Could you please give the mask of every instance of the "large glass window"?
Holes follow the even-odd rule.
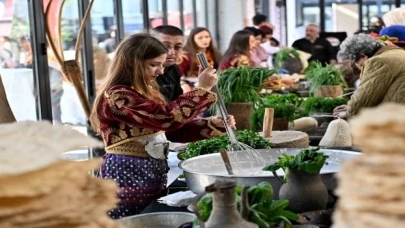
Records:
[[[193,15],[193,1],[191,0],[183,0],[183,7],[184,27],[184,32],[187,36],[189,34],[191,30],[196,26],[194,26]]]
[[[196,2],[197,26],[202,27],[208,27],[206,20],[207,21],[206,9],[207,5],[206,4],[206,0],[196,0]]]
[[[142,0],[124,0],[126,1],[122,1],[122,6],[124,25],[124,30],[125,36],[141,31],[144,29],[143,15],[143,10],[144,8],[142,4]]]
[[[153,28],[154,28],[160,25],[163,25],[163,17],[162,0],[148,0],[148,10],[150,27]]]
[[[172,25],[181,28],[180,15],[180,11],[179,0],[166,0],[167,2],[167,21],[168,25]],[[188,1],[192,2],[190,0]]]
[[[37,120],[37,113],[33,72],[32,68],[35,61],[31,47],[30,27],[29,23],[28,6],[28,1],[10,0],[1,0],[0,5],[0,75],[13,113],[17,121],[30,120]]]

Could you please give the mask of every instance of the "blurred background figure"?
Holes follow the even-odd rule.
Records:
[[[245,30],[240,30],[235,33],[232,37],[227,50],[225,52],[219,67],[219,70],[224,70],[232,67],[247,66],[252,66],[251,59],[251,53],[255,47],[257,42],[254,36],[254,34],[249,31]]]
[[[331,64],[336,64],[336,54],[332,46],[329,41],[323,38],[319,37],[320,33],[319,26],[311,24],[306,27],[306,37],[295,41],[292,45],[292,47],[298,50],[311,54],[311,56],[308,60],[308,62],[315,61],[319,61],[322,65]]]
[[[222,57],[220,52],[217,48],[214,43],[210,32],[208,29],[201,27],[197,27],[192,29],[189,35],[185,45],[184,50],[177,64],[179,68],[181,77],[183,76],[182,80],[190,86],[190,88],[194,88],[194,84],[198,79],[199,63],[196,57],[196,53],[201,52],[205,53],[209,64],[214,67],[214,70],[218,68]],[[185,90],[185,88],[182,89]]]

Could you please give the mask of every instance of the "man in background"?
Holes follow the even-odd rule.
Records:
[[[182,30],[174,26],[168,25],[162,25],[155,28],[150,32],[165,45],[168,50],[167,56],[166,60],[164,64],[164,74],[159,76],[157,79],[157,82],[160,88],[160,91],[167,101],[170,102],[177,99],[183,92],[180,82],[181,75],[176,63],[177,60],[180,59],[183,49],[184,43],[184,34]]]
[[[258,28],[262,26],[267,26],[274,30],[274,25],[272,25],[272,24],[268,22],[267,17],[266,15],[261,14],[257,14],[252,18],[253,24],[254,24],[256,28]]]
[[[301,51],[308,53],[312,55],[308,60],[308,62],[314,61],[318,61],[324,66],[327,64],[336,64],[336,54],[333,47],[329,41],[323,38],[319,38],[320,31],[318,25],[311,24],[306,27],[306,37],[295,41],[292,46],[294,48]]]

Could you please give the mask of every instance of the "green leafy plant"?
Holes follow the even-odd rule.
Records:
[[[338,86],[347,87],[347,85],[341,72],[341,71],[330,65],[323,67],[321,63],[317,62],[314,62],[310,69],[305,72],[305,76],[309,81],[310,79],[310,92],[313,93],[322,86]]]
[[[189,158],[194,157],[201,155],[219,152],[220,149],[226,149],[230,143],[228,135],[224,135],[202,140],[197,142],[189,143],[187,149],[184,153],[179,154],[179,158],[184,160]],[[241,142],[255,149],[265,149],[270,148],[271,145],[270,142],[255,132],[247,130],[240,131],[235,132],[239,142]]]
[[[283,223],[285,228],[291,228],[292,225],[291,221],[296,221],[299,219],[298,215],[290,211],[286,210],[286,208],[289,204],[288,200],[272,200],[273,190],[272,186],[267,182],[262,182],[257,185],[250,186],[247,191],[250,208],[249,215],[249,221],[257,224],[261,228],[267,228],[272,225],[276,225]],[[212,194],[207,194],[198,201],[197,207],[201,216],[203,221],[207,221],[210,215],[213,208],[212,199]],[[236,197],[236,203],[239,210],[241,206],[241,202],[242,186],[237,186],[235,191]]]
[[[297,118],[297,112],[296,114],[297,109],[300,105],[302,99],[297,96],[298,95],[292,94],[287,94],[285,95],[269,95],[263,98],[261,102],[256,105],[255,110],[250,119],[251,125],[252,130],[256,131],[260,131],[263,127],[263,121],[266,108],[274,108],[274,118],[284,118],[291,121]]]
[[[277,162],[262,169],[264,170],[273,172],[273,174],[277,177],[276,171],[281,168],[285,173],[284,178],[284,182],[287,182],[288,174],[291,170],[298,170],[313,174],[319,173],[322,168],[326,164],[326,160],[329,156],[321,152],[319,152],[320,148],[318,146],[317,148],[305,149],[298,154],[294,156],[283,154],[279,157]]]
[[[263,81],[265,80],[275,73],[275,70],[270,70],[266,68],[256,68],[243,66],[238,68],[230,68],[224,71],[219,72],[218,89],[222,96],[225,103],[255,103],[259,101],[260,97],[259,92],[262,87]]]
[[[332,113],[334,109],[338,106],[342,105],[347,104],[347,103],[346,99],[342,98],[319,97],[318,97],[308,97],[310,98],[305,98],[302,102],[300,108],[302,117],[303,116],[308,116],[316,112],[323,113]]]

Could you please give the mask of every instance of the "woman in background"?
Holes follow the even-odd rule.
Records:
[[[269,68],[273,68],[273,57],[279,50],[280,52],[280,47],[276,46],[273,46],[271,42],[273,37],[273,29],[267,26],[262,26],[258,29],[264,33],[264,37],[261,41],[261,46],[266,52],[268,54],[267,65]]]
[[[255,46],[251,52],[251,58],[250,56],[251,64],[252,66],[257,67],[267,67],[268,53],[267,55],[266,51],[261,45],[263,38],[265,38],[265,34],[260,30],[254,27],[247,27],[243,30],[251,31],[254,35],[256,42]]]
[[[256,45],[256,40],[253,34],[249,31],[245,30],[240,30],[234,34],[230,42],[229,46],[224,55],[220,64],[219,70],[225,70],[232,67],[247,66],[252,66],[250,58],[251,58],[251,54],[254,49]]]
[[[180,72],[181,76],[184,76],[182,81],[187,84],[192,88],[194,88],[194,84],[197,79],[199,68],[199,63],[196,57],[196,53],[200,52],[204,52],[210,65],[217,69],[219,65],[221,58],[221,54],[215,46],[212,39],[211,35],[208,29],[200,27],[195,27],[197,28],[192,29],[184,47],[184,51],[182,56],[177,65],[178,65]],[[187,85],[186,87],[182,87],[184,92],[190,91]]]

